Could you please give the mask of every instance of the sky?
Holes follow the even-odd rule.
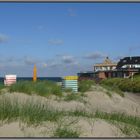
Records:
[[[140,3],[0,3],[0,73],[0,77],[4,77],[5,74],[15,74],[19,77],[25,76],[30,77],[33,75],[33,68],[35,63],[37,67],[37,75],[43,77],[51,77],[71,75],[75,75],[81,71],[92,71],[94,63],[101,63],[107,55],[113,62],[118,62],[120,58],[128,56],[140,56]]]

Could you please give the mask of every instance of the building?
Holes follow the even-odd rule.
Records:
[[[130,78],[128,77],[132,76],[132,74],[138,73],[140,72],[136,69],[132,69],[134,70],[130,69],[130,70],[125,69],[121,69],[119,70],[115,69],[113,70],[100,71],[92,72],[82,72],[78,73],[79,80],[93,80],[98,81],[108,78]]]
[[[106,57],[104,61],[102,62],[104,63],[99,63],[94,65],[94,71],[96,72],[97,71],[101,71],[112,70],[116,68],[117,64],[118,63],[114,63],[108,58],[110,57]]]
[[[140,74],[140,57],[138,56],[139,57],[133,56],[135,57],[124,57],[123,59],[119,59],[121,60],[116,64],[117,63],[112,63],[109,59],[108,57],[105,59],[103,63],[97,64],[94,65],[94,71],[88,72],[82,72],[78,73],[79,80],[87,80],[85,79],[93,80],[97,81],[97,82],[103,79],[110,78],[114,78],[118,77],[123,78],[128,78],[134,75],[135,74]]]
[[[138,56],[135,56],[131,57],[124,57],[122,60],[121,58],[116,67],[116,69],[140,69],[140,57]]]

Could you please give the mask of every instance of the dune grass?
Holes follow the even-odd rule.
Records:
[[[102,112],[97,110],[96,112],[92,114],[91,112],[91,114],[81,110],[76,110],[72,112],[68,112],[71,114],[69,115],[80,117],[85,117],[89,119],[92,118],[102,119],[106,121],[111,123],[119,128],[122,132],[124,134],[127,136],[138,137],[140,136],[140,117],[136,117],[127,115],[123,113],[110,113]]]
[[[76,131],[73,130],[73,129],[66,127],[63,128],[59,127],[55,130],[54,135],[54,137],[65,138],[78,138],[80,134]]]
[[[88,102],[84,99],[85,96],[81,93],[68,93],[68,94],[64,96],[64,101],[76,101],[81,102],[85,104]]]
[[[75,109],[74,111],[69,111],[66,113],[70,116],[81,117],[85,117],[89,118],[94,117],[94,114],[86,112],[84,109],[77,109],[79,108]]]
[[[83,81],[79,81],[78,86],[79,86],[78,91],[83,93],[90,90],[93,84],[94,86],[95,84],[96,83],[92,80],[81,80]]]
[[[10,92],[22,92],[30,95],[32,94],[36,94],[42,96],[48,96],[52,94],[59,96],[61,96],[62,95],[61,86],[57,85],[55,82],[47,81],[39,81],[35,82],[29,81],[20,81],[10,86],[9,89]]]
[[[108,87],[112,90],[116,91],[121,95],[123,94],[119,91],[125,91],[135,93],[140,93],[140,76],[136,76],[132,79],[134,80],[126,78],[109,78],[101,81],[100,84],[106,86],[104,87]]]
[[[99,111],[93,112],[95,113],[86,112],[85,110],[79,109],[78,108],[74,110],[65,111],[63,110],[55,110],[57,109],[51,107],[47,102],[43,103],[39,100],[29,99],[21,103],[20,103],[18,99],[14,98],[12,99],[3,95],[3,98],[1,94],[0,101],[0,119],[3,123],[15,121],[17,120],[25,123],[29,125],[32,125],[37,126],[41,124],[46,121],[57,122],[64,117],[68,116],[75,117],[80,117],[91,118],[95,118],[102,119],[106,121],[114,122],[122,124],[131,125],[129,126],[135,127],[136,132],[137,130],[137,135],[140,135],[140,117],[130,116],[125,114],[119,113],[107,113]],[[76,131],[70,128],[60,127],[58,127],[54,133],[54,136],[59,137],[78,137],[79,135],[80,134]],[[130,132],[127,126],[127,130],[125,131],[125,127],[121,127],[122,131],[124,131],[123,133],[127,133],[126,134]]]
[[[134,138],[140,137],[140,128],[136,127],[132,125],[126,124],[114,123],[113,121],[113,125],[114,125],[121,130],[121,132],[127,136],[132,137],[136,137]]]
[[[96,112],[94,117],[102,119],[107,120],[115,121],[124,123],[136,126],[136,127],[140,128],[140,117],[129,116],[123,113],[109,113],[97,111]]]
[[[110,97],[112,97],[112,93],[109,91],[104,92]]]
[[[2,83],[0,83],[0,93],[1,91],[1,90],[5,88],[4,84]]]
[[[63,92],[69,93],[72,93],[73,92],[72,88],[65,88],[64,87]]]
[[[48,106],[48,104],[44,104],[39,101],[29,100],[23,103],[19,103],[17,99],[16,98],[12,100],[10,98],[6,97],[2,97],[1,99],[0,97],[0,120],[5,120],[9,121],[14,119],[14,120],[18,119],[28,123],[30,124],[39,123],[45,121],[57,121],[60,117],[65,116],[79,116],[91,118],[91,117],[103,119],[107,120],[111,120],[120,122],[127,123],[133,125],[134,125],[140,128],[140,117],[129,116],[125,114],[117,113],[107,113],[98,111],[97,110],[95,114],[87,112],[84,110],[77,109],[73,111],[59,111],[55,109]]]
[[[63,91],[61,85],[59,85],[55,82],[48,81],[44,80],[45,81],[39,81],[35,82],[31,81],[19,81],[16,83],[11,85],[11,86],[6,87],[3,85],[2,87],[0,84],[0,91],[2,88],[6,88],[7,89],[6,92],[8,91],[12,93],[12,92],[16,92],[23,93],[30,95],[34,94],[45,97],[48,97],[52,95],[55,95],[61,98],[61,96],[64,100],[65,101],[73,101],[71,100],[79,101],[85,103],[87,102],[82,98],[85,96],[84,93],[73,93],[72,90],[73,89],[67,88],[64,90]],[[66,92],[68,93],[65,93]]]
[[[140,129],[140,117],[132,116],[127,115],[123,113],[109,113],[98,111],[98,110],[94,113],[89,113],[83,110],[75,109],[77,110],[72,111],[68,113],[69,115],[74,116],[81,117],[79,116],[90,118],[97,118],[106,120],[111,121],[121,122],[124,123],[136,126],[137,127]]]
[[[9,121],[19,120],[31,125],[32,124],[37,124],[37,125],[43,122],[44,121],[54,121],[54,122],[58,120],[63,113],[63,111],[61,111],[61,112],[54,109],[53,109],[46,104],[42,104],[40,101],[28,100],[27,100],[23,103],[19,103],[17,99],[16,98],[12,100],[10,98],[6,97],[2,97],[1,99],[0,97],[0,120],[2,121],[11,122]]]
[[[80,100],[80,96],[76,93],[70,93],[66,95],[64,99],[66,101],[76,100]]]
[[[61,86],[56,84],[55,82],[45,81],[39,81],[35,82],[29,81],[20,81],[14,84],[9,87],[8,87],[10,92],[20,92],[25,93],[29,95],[35,94],[46,97],[51,95],[55,95],[60,97],[64,97],[64,101],[73,101],[71,100],[79,101],[85,103],[84,99],[82,98],[82,94],[78,93],[73,93],[72,90],[73,89],[67,88],[63,91],[62,92],[62,88]],[[64,91],[65,92],[68,92],[66,93],[65,94],[64,96]]]
[[[0,90],[4,88],[4,85],[0,83]]]
[[[100,85],[108,91],[104,92],[110,97],[112,97],[113,92],[114,92],[121,96],[121,97],[125,97],[125,95],[119,88],[112,86],[110,86],[103,84]]]

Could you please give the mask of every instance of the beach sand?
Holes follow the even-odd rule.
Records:
[[[116,112],[123,113],[123,112],[128,115],[136,116],[140,116],[140,96],[130,93],[125,93],[125,97],[121,97],[121,96],[115,93],[110,97],[106,94],[104,88],[102,91],[101,87],[97,87],[94,90],[94,86],[93,90],[85,93],[86,97],[84,97],[87,103],[83,103],[78,101],[69,101],[69,102],[61,100],[57,100],[55,96],[53,98],[53,96],[49,98],[42,97],[35,95],[30,96],[26,94],[22,93],[7,93],[0,95],[0,98],[7,97],[9,97],[11,100],[17,98],[18,102],[22,103],[26,101],[28,99],[39,101],[39,99],[42,103],[46,103],[45,102],[50,106],[55,108],[58,110],[71,110],[82,109],[92,113],[96,111],[97,109],[104,112],[110,112],[108,113]],[[80,132],[80,137],[123,137],[125,136],[120,130],[118,127],[104,120],[98,119],[89,119],[81,117],[75,118],[77,117],[69,117],[68,115],[67,119],[62,118],[62,121],[77,119],[77,123],[73,126],[73,128],[78,129],[81,133]],[[16,121],[17,122],[13,122],[6,124],[1,124],[0,127],[0,136],[3,137],[52,137],[53,135],[53,131],[57,128],[57,124],[50,122],[45,122],[41,125],[36,127],[27,126],[24,124],[20,122]]]

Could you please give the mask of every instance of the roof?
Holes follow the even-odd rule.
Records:
[[[100,63],[93,65],[96,66],[116,66],[117,64],[118,63],[114,63],[108,58],[110,57],[106,57],[104,61],[102,62],[104,63]]]

